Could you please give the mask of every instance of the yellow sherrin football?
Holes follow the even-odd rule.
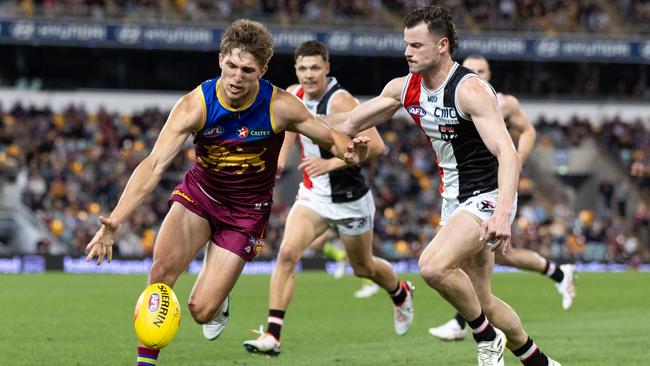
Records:
[[[140,296],[135,307],[134,320],[134,325],[135,331],[140,342],[146,347],[156,349],[161,349],[168,345],[174,338],[179,328],[181,315],[179,302],[171,287],[163,283],[154,283],[146,288]]]

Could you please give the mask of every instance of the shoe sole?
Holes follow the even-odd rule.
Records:
[[[261,351],[260,349],[253,345],[249,344],[244,344],[245,349],[250,353],[261,355],[265,355],[273,357],[277,357],[281,352],[276,351],[272,350],[268,351]]]

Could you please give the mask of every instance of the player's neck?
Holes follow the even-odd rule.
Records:
[[[259,84],[255,85],[250,91],[241,97],[234,99],[230,99],[227,94],[223,89],[224,87],[221,83],[218,88],[222,89],[219,92],[219,97],[220,101],[228,107],[235,109],[241,108],[243,106],[249,103],[253,99],[257,96],[258,91],[259,87]]]
[[[435,90],[441,86],[445,81],[454,65],[454,61],[450,57],[446,57],[437,65],[428,70],[424,71],[422,74],[422,79],[424,84],[427,89],[431,90]]]
[[[313,100],[320,100],[324,94],[327,89],[327,84],[324,85],[326,85],[325,88],[322,89],[317,92],[312,94],[308,93],[305,92],[304,96],[304,100],[308,100],[306,101]],[[303,89],[304,91],[304,86]]]

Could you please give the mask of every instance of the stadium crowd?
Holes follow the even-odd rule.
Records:
[[[9,0],[0,6],[0,12],[6,14],[53,17],[84,17],[98,20],[113,19],[161,22],[205,22],[224,21],[240,17],[249,17],[287,26],[294,24],[324,25],[341,24],[382,25],[386,27],[400,27],[401,16],[413,8],[429,4],[429,0],[372,0],[368,1],[330,0]],[[607,12],[608,8],[615,9],[621,6],[625,10],[626,20],[644,24],[650,18],[650,9],[647,0],[611,0],[607,2],[591,0],[579,0],[568,2],[557,0],[490,0],[486,1],[464,0],[441,0],[440,4],[445,4],[453,10],[459,28],[467,29],[510,30],[515,29],[553,33],[562,32],[611,32],[612,16]],[[602,4],[610,5],[604,8]]]
[[[52,233],[69,246],[72,251],[80,255],[96,229],[97,217],[114,206],[131,172],[151,147],[166,116],[160,110],[148,110],[127,117],[101,110],[95,114],[89,114],[84,109],[71,106],[62,113],[19,105],[0,110],[0,169],[22,169],[17,181],[23,189],[23,200],[49,227]],[[416,257],[433,235],[439,219],[440,196],[438,192],[440,181],[429,142],[408,121],[396,119],[381,127],[388,152],[386,156],[369,164],[367,172],[373,187],[377,207],[376,224],[376,251],[389,258]],[[520,181],[518,217],[515,222],[513,232],[513,245],[529,247],[549,257],[561,260],[611,260],[635,263],[648,258],[649,211],[644,202],[639,202],[633,218],[624,217],[625,211],[617,208],[617,201],[604,184],[598,210],[575,212],[561,202],[551,202],[536,197],[534,184],[524,171]],[[599,131],[587,122],[575,121],[571,128],[543,120],[538,122],[539,141],[550,140],[557,144],[572,144],[590,137],[600,141],[621,159],[622,167],[643,163],[647,172],[648,138],[650,131],[639,123],[628,124],[621,121],[607,121]],[[169,194],[189,165],[193,156],[193,148],[189,142],[182,154],[178,156],[158,187],[123,226],[118,247],[121,256],[138,256],[151,254],[157,229],[167,209]],[[271,218],[264,255],[273,256],[279,246],[285,219],[291,203],[276,200]],[[639,149],[643,149],[646,160],[642,163],[635,158]],[[38,244],[39,253],[47,253],[47,241]]]

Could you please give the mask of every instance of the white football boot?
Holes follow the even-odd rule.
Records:
[[[357,298],[367,298],[371,297],[378,292],[379,292],[380,287],[376,284],[373,282],[369,282],[371,283],[364,283],[360,289],[356,291],[355,290],[354,297]]]
[[[429,333],[433,336],[445,341],[457,341],[462,340],[467,337],[468,332],[467,325],[465,328],[461,328],[457,320],[456,319],[452,319],[447,322],[439,327],[435,327],[429,328]]]
[[[229,321],[229,310],[230,294],[224,301],[221,306],[219,310],[215,315],[212,320],[202,326],[203,334],[206,339],[211,341],[216,339],[222,334],[226,327]]]
[[[559,362],[555,361],[550,358],[548,358],[548,366],[561,366],[561,364]]]
[[[568,310],[572,306],[573,300],[576,294],[574,283],[575,272],[575,266],[571,264],[564,264],[559,266],[564,274],[564,279],[559,283],[554,284],[562,297],[562,306],[564,310]]]
[[[262,326],[260,326],[259,330],[252,330],[260,335],[257,339],[253,340],[248,340],[243,343],[243,345],[248,352],[252,353],[256,353],[263,354],[271,356],[278,356],[281,352],[281,342],[274,337],[271,333],[265,333]]]
[[[479,342],[477,346],[478,366],[505,366],[504,358],[504,354],[506,343],[506,339],[505,335],[501,330],[494,328],[497,335],[494,340],[485,342]]]
[[[413,322],[414,317],[413,302],[413,294],[414,288],[410,281],[406,281],[406,288],[407,294],[405,299],[403,303],[398,306],[394,306],[394,328],[397,335],[401,336],[407,333],[411,326]],[[402,284],[400,281],[400,287]]]

